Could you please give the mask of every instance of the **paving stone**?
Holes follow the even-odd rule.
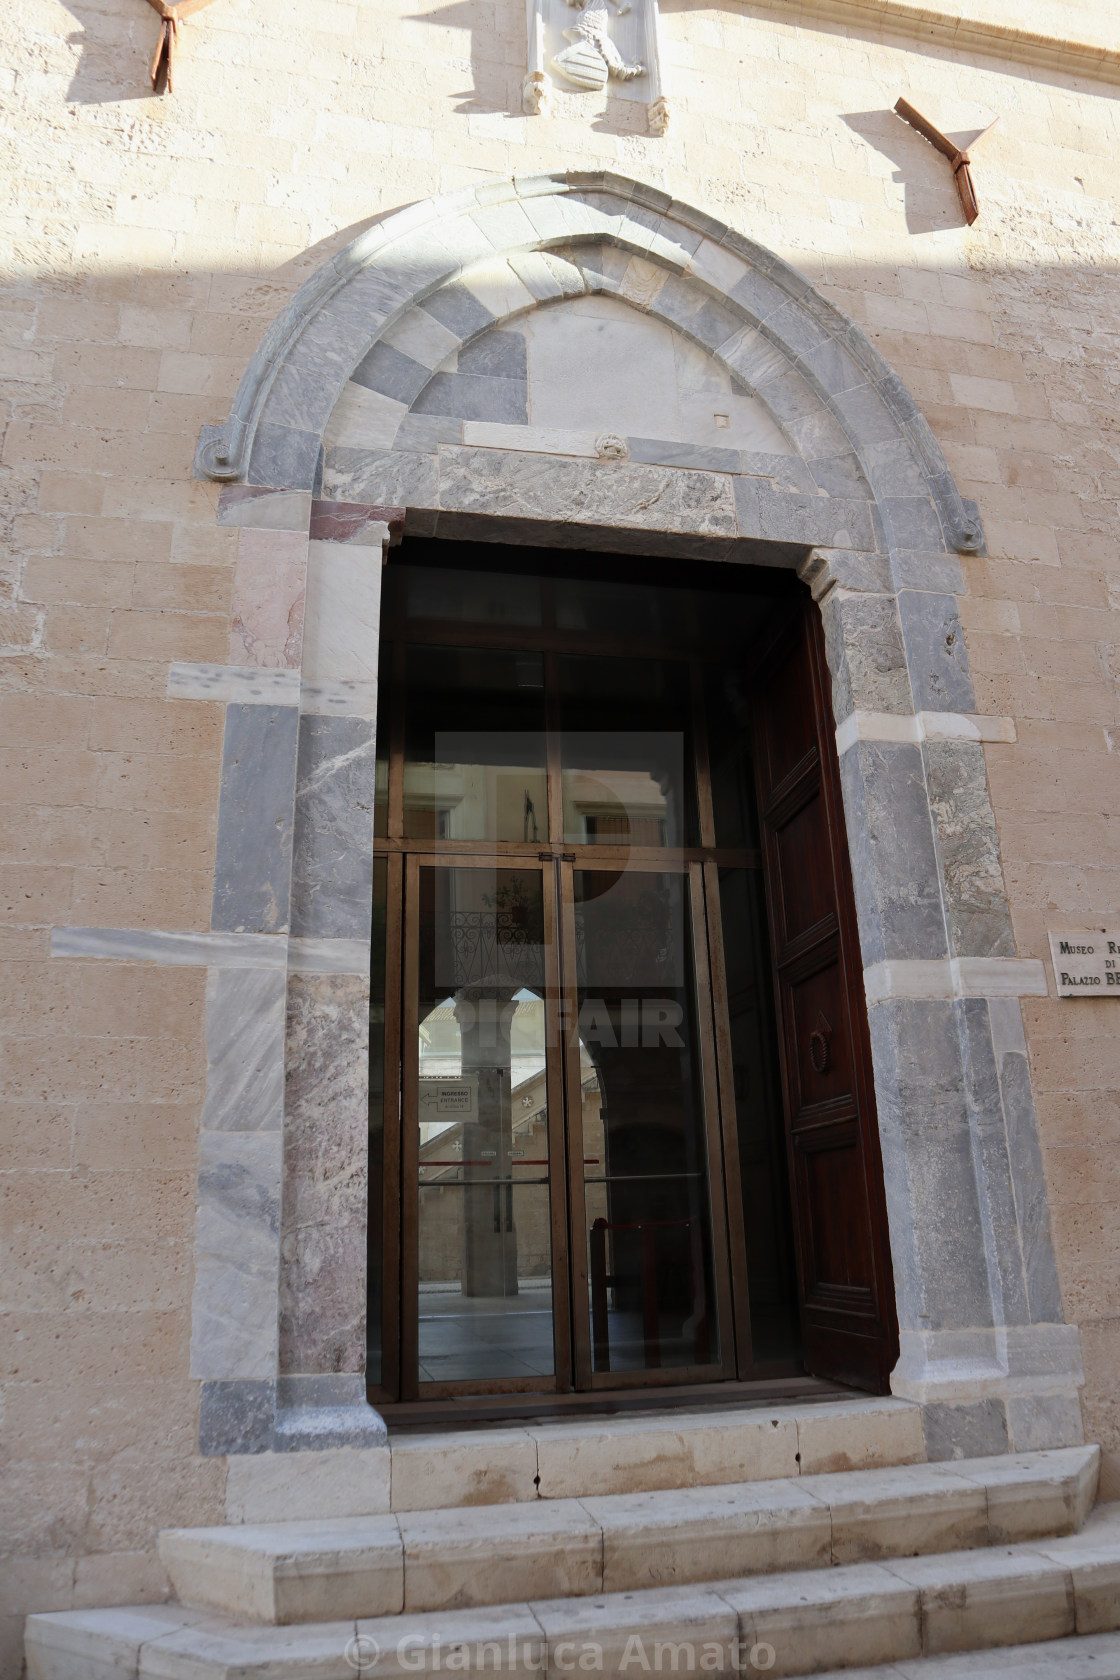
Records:
[[[1023,1454],[1002,1455],[989,1459],[977,1459],[952,1467],[963,1479],[984,1485],[987,1494],[989,1537],[993,1545],[1053,1535],[1073,1534],[1085,1523],[1097,1494],[1100,1462],[1100,1448],[1090,1446]]]
[[[200,1615],[180,1606],[153,1606],[86,1610],[30,1616],[28,1623],[25,1644],[28,1680],[135,1680],[140,1648],[188,1625]]]
[[[797,1442],[802,1476],[921,1462],[926,1455],[919,1407],[907,1402],[885,1400],[871,1403],[842,1401],[807,1407],[797,1413]]]

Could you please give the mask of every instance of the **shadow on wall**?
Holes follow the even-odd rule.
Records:
[[[517,0],[500,0],[455,0],[449,5],[410,14],[407,21],[439,26],[470,33],[470,65],[472,86],[454,95],[454,110],[460,114],[519,118],[523,116],[522,86],[528,69],[528,48],[525,6]],[[609,83],[605,108],[598,109],[602,96],[552,88],[555,115],[584,121],[596,132],[645,137],[648,132],[647,101],[611,96]],[[495,49],[499,39],[505,50],[498,56]]]
[[[840,114],[846,126],[895,165],[892,181],[903,186],[906,226],[911,234],[938,232],[964,225],[964,218],[949,162],[889,108]],[[982,124],[966,130],[947,130],[947,137],[964,150],[985,130]]]
[[[140,0],[126,12],[106,9],[95,0],[62,0],[81,28],[65,37],[68,45],[82,49],[66,95],[67,102],[88,105],[134,100],[154,100],[148,71],[159,39],[160,20],[155,10]]]
[[[470,66],[472,86],[454,95],[454,110],[461,114],[521,115],[521,82],[526,72],[527,48],[524,8],[506,5],[505,28],[497,14],[501,8],[497,4],[480,7],[475,0],[452,0],[451,4],[431,10],[409,14],[407,22],[437,26],[470,33]],[[495,53],[497,35],[502,35],[507,51],[499,58]]]

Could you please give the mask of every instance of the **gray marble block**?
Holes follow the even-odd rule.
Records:
[[[280,1286],[280,1370],[286,1374],[364,1371],[368,1099],[367,1092],[369,977],[293,975],[289,982],[282,1255]]]
[[[228,705],[226,713],[215,866],[212,925],[215,930],[266,933],[285,931],[289,920],[292,833],[299,715],[295,706]]]
[[[974,1165],[971,1120],[965,1096],[960,1044],[954,1007],[950,1002],[891,1000],[874,1005],[869,1011],[879,1125],[900,1330],[926,1331],[991,1325],[993,1319],[985,1259],[985,1245]]]
[[[995,821],[990,802],[983,749],[979,743],[956,741],[927,741],[923,748],[931,808],[935,824],[952,953],[959,956],[1010,957],[1017,953],[1004,884]]]
[[[203,1456],[260,1453],[270,1450],[275,1408],[275,1378],[250,1380],[211,1380],[202,1382],[200,1398],[199,1449]]]
[[[431,376],[430,369],[389,344],[378,341],[357,365],[350,377],[352,382],[409,404],[416,398]]]
[[[310,491],[314,490],[320,455],[320,433],[292,429],[284,425],[267,422],[257,426],[247,478],[250,484],[286,489]]]
[[[328,449],[324,463],[323,492],[326,497],[349,503],[371,503],[382,506],[435,506],[437,502],[438,471],[433,443],[431,453],[404,451],[398,446],[391,451],[338,447]],[[454,442],[461,442],[461,426],[456,422]]]
[[[834,591],[822,603],[828,661],[833,680],[834,715],[840,722],[854,710],[906,714],[913,710],[904,644],[893,594],[856,594]]]
[[[199,1449],[203,1457],[319,1450],[341,1447],[385,1448],[388,1433],[382,1416],[366,1402],[363,1377],[315,1379],[306,1393],[287,1379],[205,1381],[201,1384]]]
[[[275,1374],[277,1342],[276,1305],[279,1259],[281,1136],[278,1132],[201,1132],[200,1138],[191,1360],[192,1375],[206,1379],[263,1378]]]
[[[922,1410],[927,1457],[932,1462],[991,1456],[1008,1453],[1010,1445],[1006,1404],[1000,1398],[991,1398],[966,1404],[927,1402]]]
[[[969,1108],[989,1285],[997,1322],[1022,1325],[1030,1321],[1024,1260],[1007,1130],[986,998],[963,999],[955,1005],[962,1050],[965,1093]]]
[[[989,999],[987,1005],[1003,1113],[1025,1275],[1029,1318],[1032,1323],[1063,1323],[1063,1313],[1046,1196],[1044,1172],[1033,1100],[1021,1004],[1017,998]]]
[[[368,718],[304,715],[300,725],[292,893],[292,934],[305,937],[368,938],[371,911],[373,811],[375,787],[375,728]]]
[[[915,744],[859,741],[841,757],[840,769],[861,945],[865,966],[890,958],[933,959],[948,956],[939,874],[920,748]]]
[[[534,519],[557,519],[578,523],[589,509],[595,509],[596,522],[731,536],[737,531],[730,479],[726,475],[621,462],[604,462],[448,446],[440,452],[440,507]]]
[[[215,968],[208,971],[206,1012],[207,1088],[201,1123],[203,1131],[279,1131],[282,1126],[286,973],[256,969]]]
[[[955,597],[908,589],[899,592],[898,604],[916,710],[973,712],[976,708],[962,629]]]
[[[438,415],[468,421],[481,421],[522,425],[527,424],[528,408],[527,386],[525,380],[454,372],[439,372],[432,376],[412,406],[411,413],[418,415]]]

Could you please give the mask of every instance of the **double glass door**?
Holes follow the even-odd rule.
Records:
[[[700,866],[657,862],[608,866],[570,854],[544,854],[534,862],[412,854],[407,863],[402,1162],[404,1183],[417,1189],[405,1204],[403,1302],[417,1302],[402,1346],[403,1370],[447,1393],[480,1387],[592,1386],[721,1375],[721,1278],[712,1258],[726,1236],[713,1228],[723,1203],[711,1025],[696,971],[706,960]]]
[[[370,1384],[378,1400],[677,1384],[799,1370],[796,1293],[751,768],[742,734],[707,728],[720,629],[742,636],[742,613],[674,591],[583,582],[390,567],[383,632],[371,1023]]]

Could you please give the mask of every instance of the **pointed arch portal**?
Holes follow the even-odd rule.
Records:
[[[382,548],[390,542],[437,538],[782,569],[809,587],[808,658],[827,659],[832,710],[819,771],[834,786],[836,866],[850,882],[859,1043],[865,1045],[899,1331],[893,1391],[922,1402],[933,1455],[1064,1444],[1080,1438],[1078,1332],[1062,1321],[1018,997],[1046,991],[1041,964],[1016,956],[986,778],[982,743],[1014,738],[1011,721],[977,715],[955,600],[963,588],[960,555],[983,550],[983,532],[912,397],[862,333],[785,262],[709,216],[620,175],[556,174],[489,183],[395,213],[337,255],[304,286],[251,359],[226,424],[203,431],[195,470],[223,483],[219,520],[242,527],[234,632],[240,664],[173,667],[169,692],[224,701],[227,711],[212,931],[206,949],[211,1076],[202,1133],[192,1364],[203,1384],[202,1447],[215,1453],[383,1439],[364,1392],[366,1070]],[[779,793],[783,719],[804,700],[777,689],[768,743]],[[818,1072],[829,1063],[829,1036],[813,1018],[804,1042]],[[269,637],[261,601],[284,606],[285,635]],[[247,1085],[233,1046],[251,1041],[261,1051]]]

